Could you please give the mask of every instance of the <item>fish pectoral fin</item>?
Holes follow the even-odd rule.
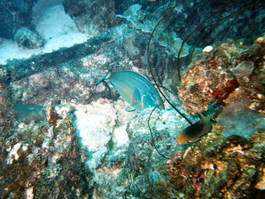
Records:
[[[139,90],[136,88],[135,88],[132,95],[131,96],[130,102],[131,101],[130,105],[133,107],[135,107],[135,109],[138,109],[142,107],[141,98]]]
[[[145,108],[145,103],[144,102],[146,95],[145,94],[141,96],[141,107],[142,109]]]
[[[149,94],[144,94],[146,95],[142,95],[142,98],[141,103],[143,108],[153,107],[157,105]]]
[[[127,100],[126,100],[130,105],[130,107],[128,107],[125,109],[127,112],[131,112],[137,110],[141,108],[141,99],[139,90],[136,88],[132,90],[131,93],[127,93],[126,92],[126,91],[123,92],[127,94],[125,95],[127,96]]]

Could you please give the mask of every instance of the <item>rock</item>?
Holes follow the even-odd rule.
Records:
[[[244,61],[242,62],[235,67],[234,67],[230,69],[233,73],[236,76],[241,77],[246,76],[250,76],[254,69],[254,63],[251,61]]]
[[[254,150],[256,154],[260,153],[264,155],[264,151],[261,147],[259,149],[254,146],[258,144],[254,138],[258,136],[260,138],[264,136],[264,130],[257,135],[256,133],[251,136],[250,141],[239,136],[231,136],[224,140],[220,138],[213,143],[205,137],[194,146],[190,147],[184,152],[179,150],[167,161],[168,169],[168,174],[172,185],[176,191],[175,197],[181,197],[184,192],[185,197],[194,198],[207,198],[211,197],[218,198],[240,198],[252,195],[252,191],[254,187],[263,189],[263,172],[264,164],[260,161],[254,161],[253,157]],[[218,129],[216,125],[210,134],[214,134]],[[212,152],[208,153],[210,148],[212,148]]]
[[[0,7],[1,19],[0,24],[1,28],[0,33],[0,37],[6,38],[9,39],[13,39],[14,35],[19,28],[22,27],[32,27],[31,20],[32,18],[31,13],[31,9],[34,4],[37,0],[28,1],[24,0],[18,1],[12,0],[11,1],[7,1],[7,2],[3,1],[0,3]]]
[[[206,46],[202,51],[202,52],[207,53],[209,53],[213,51],[213,46]]]
[[[115,24],[114,19],[114,14],[115,16],[114,10],[115,2],[112,0],[105,2],[107,1],[101,0],[97,0],[92,2],[87,0],[76,1],[72,0],[64,0],[63,3],[66,13],[67,13],[72,17],[76,24],[79,30],[79,31],[87,33],[91,36],[94,36],[105,31],[106,31]]]
[[[14,38],[20,47],[23,47],[29,49],[33,49],[43,47],[45,42],[41,35],[35,31],[33,31],[27,28],[23,27],[18,29],[14,36]]]
[[[46,103],[48,121],[42,121],[29,125],[25,125],[24,128],[17,128],[15,133],[11,136],[5,138],[5,142],[1,147],[2,149],[0,159],[3,164],[0,165],[1,187],[5,187],[0,194],[1,198],[13,197],[16,198],[41,198],[46,197],[50,198],[56,195],[62,195],[73,198],[78,197],[89,197],[90,186],[88,180],[90,176],[89,172],[85,170],[80,154],[85,154],[79,146],[73,122],[72,107],[68,105],[55,105],[52,103]],[[52,117],[57,122],[50,122]],[[62,186],[59,190],[57,187]],[[39,189],[40,185],[43,188]]]

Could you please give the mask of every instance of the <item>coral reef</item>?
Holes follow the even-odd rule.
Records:
[[[257,131],[247,140],[238,136],[232,136],[222,141],[220,131],[218,126],[215,126],[213,132],[201,141],[195,146],[191,146],[185,151],[177,151],[167,162],[168,169],[168,174],[172,185],[176,191],[175,197],[182,198],[240,198],[249,197],[256,192],[255,188],[264,189],[264,151],[264,141],[265,131]],[[214,146],[209,146],[210,141],[214,142]],[[220,135],[216,137],[214,134]]]
[[[125,111],[127,105],[121,100],[114,101],[106,99],[100,99],[87,105],[75,104],[70,104],[76,108],[76,128],[81,140],[82,145],[88,149],[88,154],[83,154],[85,162],[86,168],[93,172],[93,180],[96,184],[93,194],[94,197],[103,198],[120,198],[124,197],[139,198],[148,197],[155,198],[159,198],[170,195],[171,191],[166,188],[168,184],[163,158],[156,152],[152,146],[151,137],[147,124],[148,119],[151,109],[144,109],[140,114]],[[155,143],[159,150],[166,155],[173,153],[176,148],[182,148],[182,146],[176,146],[175,137],[179,129],[186,127],[186,125],[183,118],[176,117],[176,113],[172,110],[159,110],[153,114],[150,122],[154,130]]]
[[[168,161],[168,172],[170,179],[172,185],[177,192],[176,197],[183,198],[239,198],[252,197],[259,194],[258,189],[264,190],[264,137],[265,133],[264,118],[264,53],[264,37],[259,37],[251,47],[245,47],[233,41],[229,41],[215,46],[213,50],[197,57],[188,68],[182,79],[182,84],[179,90],[179,94],[183,102],[183,108],[189,113],[199,113],[208,109],[208,106],[214,102],[218,102],[221,106],[221,113],[217,117],[216,122],[211,132],[194,145],[183,151],[177,151]]]
[[[89,172],[85,169],[80,157],[82,150],[78,142],[73,125],[72,107],[64,105],[53,105],[49,103],[46,106],[47,110],[54,110],[49,112],[48,120],[55,114],[60,116],[56,118],[56,123],[48,124],[47,121],[38,121],[28,124],[18,125],[16,130],[12,135],[5,139],[5,143],[1,143],[1,162],[0,166],[1,186],[0,198],[5,198],[54,198],[67,197],[71,198],[86,197],[90,196],[89,180],[90,176]]]
[[[244,91],[245,95],[240,94],[236,98],[249,98],[249,105],[250,109],[263,113],[264,111],[264,95],[265,91],[263,86],[264,82],[264,45],[265,47],[264,37],[262,37],[257,39],[253,46],[243,53],[242,47],[240,50],[240,45],[236,44],[232,41],[218,45],[213,52],[197,57],[197,60],[192,63],[188,68],[182,79],[182,83],[179,89],[179,95],[183,102],[183,107],[188,113],[193,114],[202,112],[207,110],[207,106],[214,102],[218,102],[222,104],[228,103],[230,97],[235,98],[236,87]],[[246,63],[250,63],[245,70],[240,75],[234,74],[237,67],[241,65],[245,65]]]
[[[188,67],[187,70],[183,76],[180,88],[179,89],[179,95],[183,103],[183,107],[186,112],[190,114],[200,113],[207,110],[208,105],[216,101],[222,103],[224,99],[228,97],[231,92],[239,86],[238,83],[233,75],[226,71],[232,65],[227,56],[217,56],[206,54],[199,58]]]
[[[146,45],[153,28],[161,16],[165,17],[155,32],[151,45],[151,63],[160,82],[164,82],[163,87],[176,86],[177,79],[170,79],[176,72],[175,58],[184,39],[205,16],[208,11],[220,6],[220,2],[215,6],[216,1],[208,2],[201,0],[192,2],[186,1],[173,9],[167,9],[172,1],[127,1],[47,0],[36,3],[32,12],[38,16],[39,12],[49,13],[52,5],[59,4],[60,12],[64,9],[74,20],[80,30],[89,33],[87,41],[70,47],[58,49],[52,52],[35,55],[28,59],[7,61],[6,65],[0,67],[0,198],[75,198],[118,199],[127,198],[134,199],[189,198],[253,198],[264,193],[265,186],[264,163],[265,154],[264,109],[264,71],[265,37],[259,37],[251,47],[241,40],[214,44],[210,43],[226,26],[228,35],[232,38],[239,37],[242,32],[255,35],[264,30],[261,13],[262,8],[258,6],[244,13],[240,13],[239,20],[252,17],[252,23],[235,23],[236,16],[215,27],[197,45],[213,45],[203,49],[203,54],[194,59],[184,74],[179,94],[183,101],[183,108],[189,113],[199,113],[206,110],[212,103],[219,104],[221,114],[214,116],[213,129],[194,144],[178,145],[175,140],[179,133],[189,125],[173,108],[157,109],[150,115],[152,109],[148,108],[137,112],[126,112],[127,103],[110,87],[95,84],[109,69],[120,70],[132,70],[148,77]],[[233,1],[224,12],[212,17],[187,40],[188,44],[197,43],[196,38],[223,14],[230,14],[240,7],[236,5],[240,1]],[[15,4],[22,9],[31,10],[32,4],[27,1],[9,1],[8,8]],[[5,10],[5,15],[10,14],[8,21],[11,25],[7,32],[18,30],[17,24],[11,24],[12,16],[0,1],[0,11]],[[185,57],[189,54],[190,47],[185,43],[180,62],[185,66]],[[246,31],[260,23],[259,27],[252,31]],[[197,116],[188,116],[194,124]],[[34,40],[25,38],[22,42],[30,43]],[[28,25],[20,25],[29,29],[35,30]],[[165,73],[172,74],[165,78]],[[188,11],[195,15],[187,15]],[[181,102],[173,102],[178,106]],[[5,31],[1,29],[0,36]]]
[[[13,105],[11,101],[11,94],[10,89],[7,84],[8,74],[7,70],[4,69],[0,63],[0,145],[1,147],[3,143],[6,136],[7,137],[11,128],[13,124],[14,120],[13,108],[12,107]]]

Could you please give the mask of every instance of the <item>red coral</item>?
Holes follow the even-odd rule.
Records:
[[[224,103],[224,100],[228,98],[229,94],[233,92],[238,86],[239,88],[239,84],[236,79],[232,79],[234,80],[230,80],[226,82],[223,89],[219,89],[215,90],[212,94],[216,99],[219,103]]]

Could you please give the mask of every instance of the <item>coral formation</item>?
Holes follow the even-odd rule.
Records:
[[[264,44],[265,46],[264,38],[260,37],[251,48],[244,52],[240,48],[240,44],[231,43],[231,41],[217,46],[213,53],[199,56],[197,58],[188,68],[182,79],[182,83],[179,89],[179,94],[183,102],[183,107],[188,113],[193,114],[205,111],[210,103],[217,102],[224,104],[229,101],[229,97],[231,96],[235,97],[234,90],[239,87],[244,90],[246,96],[237,96],[241,98],[250,98],[250,108],[259,112],[262,113],[265,106],[263,105],[264,99],[263,93],[265,93],[263,83],[264,85]],[[235,72],[239,70],[238,67],[245,68],[240,74]],[[236,63],[236,67],[232,66]]]
[[[255,193],[255,188],[263,189],[264,183],[264,164],[263,160],[264,156],[264,140],[265,132],[264,131],[257,131],[247,140],[238,136],[232,136],[222,141],[219,133],[219,139],[217,135],[214,146],[210,147],[208,143],[212,140],[209,136],[205,138],[195,146],[191,146],[185,151],[177,151],[167,162],[168,169],[168,174],[172,185],[176,191],[175,197],[196,198],[241,198],[248,197]],[[220,132],[218,126],[215,126],[213,131],[211,134]]]
[[[177,191],[176,197],[201,198],[240,198],[249,197],[255,195],[258,189],[264,189],[264,164],[263,160],[264,156],[264,137],[265,133],[264,118],[264,60],[264,37],[259,37],[253,45],[254,46],[244,49],[240,49],[240,45],[230,41],[216,46],[212,52],[198,56],[196,60],[190,65],[183,77],[179,92],[180,97],[183,101],[183,108],[189,113],[199,113],[205,111],[212,102],[219,102],[222,106],[222,111],[217,117],[217,122],[211,132],[195,145],[190,147],[185,151],[177,151],[168,161],[168,172],[172,185]]]
[[[216,101],[222,103],[224,99],[228,97],[231,92],[239,86],[234,76],[225,70],[231,66],[228,57],[224,56],[215,56],[212,54],[208,55],[203,55],[190,66],[188,68],[186,72],[183,76],[181,85],[179,89],[179,95],[183,103],[183,107],[189,114],[193,114],[202,112],[207,110],[208,105]]]
[[[80,30],[91,33],[86,42],[51,52],[37,55],[25,60],[9,60],[6,65],[0,67],[0,198],[119,198],[150,198],[154,199],[169,198],[254,198],[265,189],[264,160],[265,156],[264,107],[264,69],[265,37],[259,37],[251,48],[242,41],[228,41],[217,44],[210,43],[220,32],[221,27],[226,26],[228,35],[236,39],[242,32],[255,35],[264,29],[261,12],[262,6],[256,6],[244,13],[239,13],[239,21],[252,17],[251,25],[239,22],[234,23],[237,17],[228,20],[213,28],[196,46],[212,45],[205,48],[202,55],[198,56],[184,74],[179,92],[182,99],[184,109],[189,113],[199,113],[206,110],[212,103],[219,104],[221,114],[215,114],[212,130],[195,143],[184,145],[176,144],[176,136],[189,125],[180,115],[167,105],[165,110],[156,109],[151,116],[149,108],[135,112],[126,112],[127,105],[113,89],[94,84],[108,69],[121,70],[132,70],[149,77],[146,67],[149,58],[159,81],[164,83],[163,88],[176,83],[177,79],[170,79],[176,72],[175,58],[184,39],[205,16],[209,10],[216,10],[216,1],[185,1],[173,9],[168,9],[172,1],[158,1],[154,2],[130,0],[101,1],[44,0],[36,3],[33,10],[36,15],[43,9],[47,13],[51,12],[49,5],[59,4],[60,12],[64,9],[75,21]],[[187,39],[188,45],[184,44],[180,62],[185,65],[185,58],[189,53],[190,45],[197,42],[196,38],[222,16],[231,14],[241,6],[236,6],[237,0],[227,6],[227,11],[220,10],[219,16],[213,16],[194,32],[194,36]],[[154,39],[151,43],[151,56],[147,57],[146,44],[155,25],[162,15],[165,17],[155,32]],[[24,2],[26,10],[30,9],[35,1],[9,1],[8,10],[15,4],[22,9]],[[9,19],[4,23],[10,23],[11,27],[0,32],[18,30],[11,24],[12,18],[9,12]],[[8,11],[0,1],[0,9],[6,17]],[[194,125],[196,116],[189,116]],[[260,22],[260,27],[248,32]],[[169,78],[165,78],[165,73],[172,74]],[[32,42],[27,36],[23,41]],[[29,109],[34,108],[31,117]],[[45,34],[53,30],[46,29]],[[42,109],[44,114],[39,117]],[[189,16],[187,12],[195,13]],[[177,106],[181,103],[175,102]]]
[[[84,197],[90,197],[88,181],[90,174],[85,169],[80,157],[80,146],[77,139],[73,125],[72,116],[72,107],[63,105],[53,106],[46,104],[47,111],[53,107],[53,113],[61,116],[57,120],[57,125],[48,124],[48,121],[38,121],[38,123],[32,123],[28,125],[19,125],[16,132],[6,138],[4,143],[1,143],[1,158],[0,171],[1,181],[0,185],[2,190],[0,194],[0,198],[25,198],[44,198],[60,197],[62,196],[71,198]],[[57,186],[62,187],[57,191]]]
[[[8,74],[7,70],[4,69],[0,63],[0,147],[2,144],[4,143],[2,143],[10,130],[14,121],[13,108],[12,109],[11,94],[10,89],[7,84]]]

